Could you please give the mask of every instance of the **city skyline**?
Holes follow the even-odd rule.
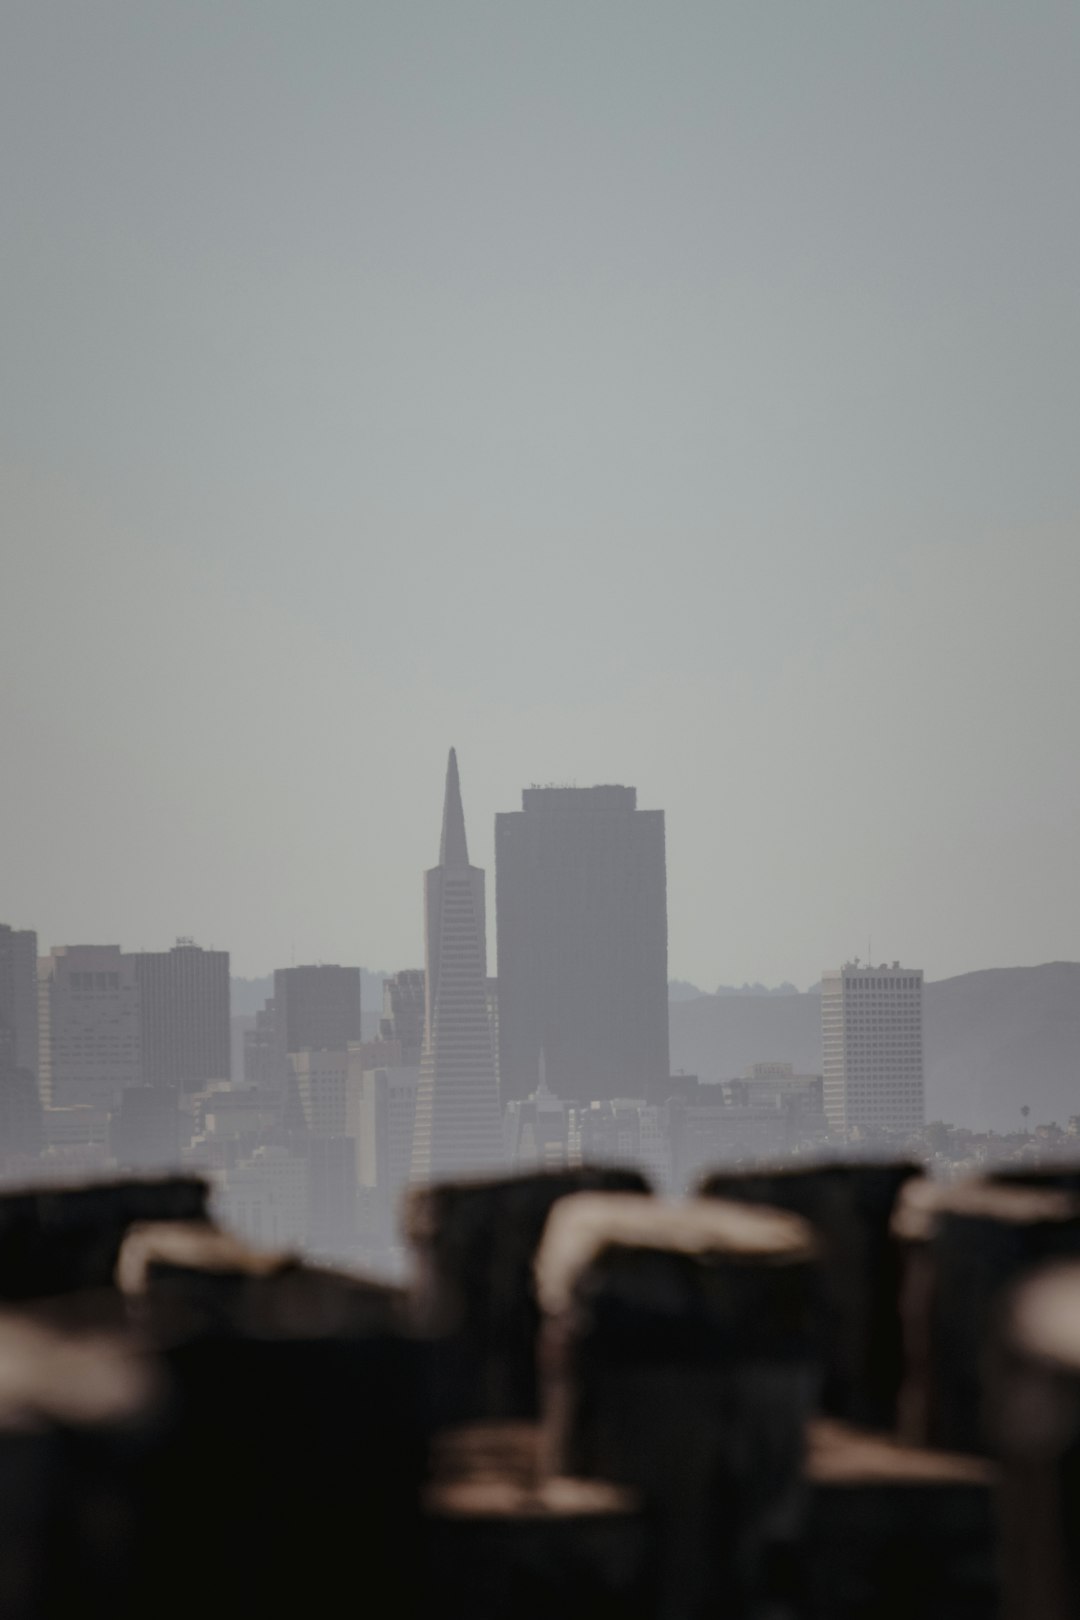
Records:
[[[0,195],[4,199],[0,443],[0,1620],[329,1616],[358,1597],[407,1620],[1080,1620],[1080,472],[1080,4],[1008,0],[743,0],[407,0],[17,0],[0,8]]]
[[[935,1105],[955,1082],[958,1001],[935,1002],[930,1076],[934,1124],[927,1128],[921,969],[851,957],[824,972],[811,1047],[801,1009],[732,1025],[681,1022],[679,1059],[668,1053],[664,811],[640,807],[634,785],[525,787],[520,809],[497,817],[496,907],[500,979],[487,976],[485,873],[469,859],[456,749],[446,763],[438,862],[424,874],[425,971],[408,968],[387,980],[378,1033],[362,1019],[362,970],[326,962],[276,969],[261,1012],[230,1027],[229,956],[181,939],[171,951],[129,954],[116,945],[66,945],[38,958],[39,1087],[26,1070],[32,931],[0,930],[0,1021],[9,1170],[17,1176],[32,1162],[51,1175],[77,1164],[98,1173],[112,1162],[150,1169],[181,1160],[214,1176],[227,1218],[257,1242],[290,1232],[324,1257],[362,1251],[392,1260],[392,1208],[408,1164],[417,1183],[490,1172],[508,1164],[630,1163],[645,1167],[657,1185],[679,1190],[710,1164],[750,1156],[812,1156],[829,1139],[860,1152],[883,1139],[943,1155],[981,1152],[971,1124],[1015,1126],[1028,1094],[1054,1099],[1068,1122],[1036,1120],[1051,1153],[1080,1127],[1057,1053],[1037,1035],[1030,1001],[1015,1021],[1035,1066],[1005,1076],[987,1044],[995,1039],[984,991],[976,988],[960,1038],[985,1050],[955,1123]],[[240,1041],[243,1069],[229,1067]]]

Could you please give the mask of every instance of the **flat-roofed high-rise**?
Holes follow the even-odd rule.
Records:
[[[359,968],[330,964],[314,964],[275,970],[273,999],[275,1027],[279,1044],[285,1054],[309,1050],[345,1051],[350,1042],[362,1040],[361,999],[361,977]]]
[[[184,937],[169,951],[136,953],[133,958],[140,997],[142,1079],[148,1084],[190,1092],[201,1090],[209,1081],[230,1079],[231,1062],[230,991],[229,952],[203,949]]]
[[[503,1100],[525,1098],[536,1090],[542,1051],[549,1090],[564,1100],[582,1102],[620,1098],[651,1099],[661,1094],[668,1076],[667,943],[665,834],[663,811],[637,809],[635,787],[604,785],[585,788],[531,788],[524,790],[522,811],[496,815],[496,895],[500,1076]]]
[[[37,1082],[38,1060],[37,936],[33,930],[18,930],[0,923],[0,1070],[15,1068],[23,1070]]]

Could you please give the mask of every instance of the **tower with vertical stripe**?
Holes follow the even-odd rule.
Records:
[[[412,1172],[416,1180],[429,1181],[482,1173],[502,1164],[501,1116],[486,982],[485,884],[483,871],[469,864],[456,752],[451,748],[447,767],[439,864],[425,874],[425,951],[426,985],[424,1039],[414,1133]]]

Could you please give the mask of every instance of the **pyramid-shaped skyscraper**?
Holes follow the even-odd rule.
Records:
[[[447,770],[439,864],[425,874],[425,943],[426,995],[424,1039],[413,1143],[413,1177],[423,1182],[476,1174],[499,1167],[503,1159],[501,1117],[486,977],[485,881],[483,871],[469,864],[456,754],[451,748]]]

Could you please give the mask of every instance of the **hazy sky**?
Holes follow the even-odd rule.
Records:
[[[943,974],[1080,955],[1080,7],[1052,0],[530,0],[5,1],[0,16],[2,570],[0,574],[0,920],[38,928],[43,944],[99,940],[160,949],[182,933],[232,950],[239,973],[317,958],[392,967],[421,961],[421,869],[435,860],[446,749],[457,744],[473,859],[492,870],[492,817],[532,781],[627,782],[667,813],[671,973],[699,981],[812,979],[865,946]]]

